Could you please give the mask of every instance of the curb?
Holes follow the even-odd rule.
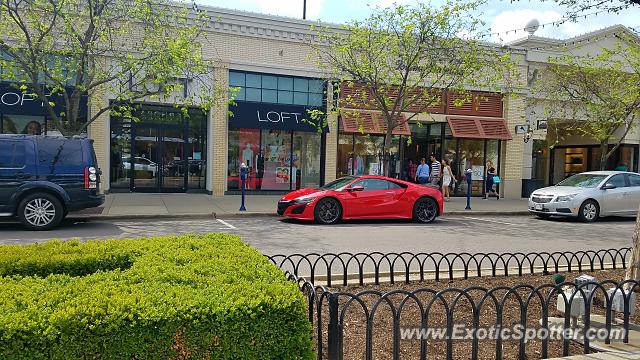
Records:
[[[258,217],[262,218],[271,217],[281,217],[274,212],[241,212],[219,213],[214,213],[174,214],[139,214],[117,215],[107,215],[74,213],[70,213],[67,218],[81,220],[130,220],[153,219],[187,219],[191,220],[204,219],[227,219],[251,217]],[[444,216],[455,215],[494,216],[521,216],[530,215],[528,211],[515,211],[511,212],[501,211],[493,211],[485,212],[472,210],[470,211],[457,211],[445,212]]]

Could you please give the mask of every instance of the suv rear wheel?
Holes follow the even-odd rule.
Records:
[[[58,225],[64,217],[64,209],[57,197],[47,193],[33,193],[25,197],[21,202],[18,208],[18,216],[22,223],[30,230],[48,230]]]

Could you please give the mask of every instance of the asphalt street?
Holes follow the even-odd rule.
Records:
[[[570,251],[625,247],[630,246],[634,223],[633,218],[609,218],[590,224],[564,219],[546,221],[527,216],[452,216],[441,217],[432,224],[423,225],[405,221],[354,221],[328,226],[273,217],[249,217],[225,219],[169,220],[154,220],[150,219],[126,221],[90,220],[67,219],[59,228],[45,232],[32,232],[23,230],[19,223],[6,220],[0,221],[0,243],[15,244],[41,242],[51,239],[65,239],[78,238],[85,240],[94,239],[125,238],[187,233],[224,232],[240,235],[244,240],[267,255],[300,253],[353,252],[471,252],[513,252]]]

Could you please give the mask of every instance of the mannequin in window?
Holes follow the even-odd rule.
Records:
[[[251,149],[251,145],[250,143],[246,143],[245,148],[242,152],[242,157],[241,162],[245,163],[248,169],[246,184],[245,183],[246,189],[249,189],[251,184],[250,179],[251,174],[253,166],[254,154],[253,150]]]
[[[261,189],[262,181],[262,180],[264,176],[264,165],[265,159],[262,148],[256,157],[256,162],[255,160],[256,168],[256,189]]]

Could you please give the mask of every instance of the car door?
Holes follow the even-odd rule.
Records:
[[[627,177],[629,186],[626,193],[626,197],[629,202],[629,213],[636,215],[640,206],[640,175],[634,174],[627,174]]]
[[[17,140],[3,139],[0,142],[0,213],[10,212],[15,205],[10,204],[11,197],[19,188],[27,182],[32,180],[33,175],[26,172],[26,160],[25,146],[26,142]]]
[[[392,196],[389,192],[388,185],[386,180],[373,178],[365,178],[353,183],[350,187],[361,186],[365,189],[361,191],[350,191],[346,190],[345,196],[343,197],[345,217],[351,218],[364,217],[377,217],[383,214],[385,202],[389,202]]]
[[[628,202],[625,198],[625,193],[629,190],[627,186],[625,174],[617,174],[610,177],[605,183],[604,187],[611,187],[613,188],[603,189],[601,209],[601,214],[620,215],[628,211]]]

